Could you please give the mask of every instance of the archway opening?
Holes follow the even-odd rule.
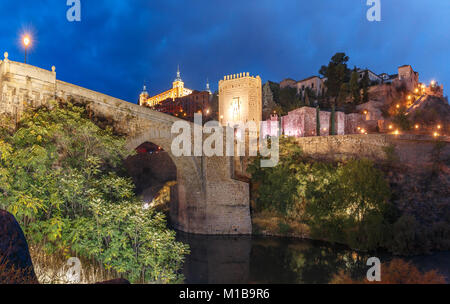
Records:
[[[168,152],[164,150],[161,146],[151,142],[145,142],[136,148],[136,154],[125,159],[125,166],[129,174],[132,178],[136,187],[135,190],[137,195],[144,201],[145,207],[153,207],[168,214],[170,209],[169,204],[177,186],[177,168],[170,156]]]

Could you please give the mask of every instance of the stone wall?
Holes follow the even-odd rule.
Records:
[[[416,135],[360,134],[352,135],[320,136],[296,138],[297,143],[302,149],[303,153],[313,158],[319,159],[336,160],[345,160],[353,158],[367,158],[376,161],[383,161],[388,158],[387,147],[393,148],[394,157],[398,157],[398,164],[402,164],[417,169],[424,168],[431,165],[431,154],[436,144],[436,140],[430,136]],[[243,180],[247,180],[251,179],[251,175],[247,171],[248,165],[253,159],[246,157],[235,160],[235,175]],[[441,157],[444,159],[450,157],[450,137],[442,137],[440,138],[445,144]]]
[[[375,160],[384,160],[387,158],[386,147],[393,147],[400,163],[411,166],[428,166],[431,162],[431,152],[436,144],[436,140],[429,136],[413,135],[369,134],[367,135],[352,135],[302,138],[296,139],[303,152],[313,157],[321,158],[323,157],[337,159],[347,159],[353,157],[359,158],[364,157]],[[450,140],[443,138],[445,145],[442,154],[443,158],[450,156]]]
[[[330,112],[320,111],[320,115],[319,113],[320,119],[320,135],[323,136],[328,136],[330,131],[330,118],[331,114]]]
[[[358,133],[358,127],[360,127],[365,121],[364,116],[360,114],[356,113],[350,113],[345,116],[345,134],[354,134]]]
[[[316,136],[316,120],[317,116],[316,109],[312,107],[302,107],[289,112],[288,115],[281,117],[281,133],[287,136],[300,137]],[[346,115],[344,112],[335,112],[335,129],[337,135],[352,134],[359,133],[358,127],[362,128],[366,126],[367,122],[365,120],[363,115],[355,113]],[[330,123],[331,113],[327,111],[320,111],[320,135],[325,136],[329,135],[330,129]],[[267,120],[262,123],[263,136],[268,135],[274,136],[275,133],[271,131],[269,126],[271,122],[279,120],[272,116]]]
[[[335,113],[336,125],[336,135],[342,135],[346,134],[345,131],[346,116],[344,112],[339,112],[339,111]]]

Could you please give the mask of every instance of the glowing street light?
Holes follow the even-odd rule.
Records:
[[[420,125],[419,127],[419,124],[416,124],[415,127],[415,129],[419,129]]]
[[[23,62],[27,63],[27,52],[28,48],[31,43],[31,39],[29,35],[25,35],[23,38],[23,43],[25,50],[25,61]]]
[[[437,129],[441,129],[441,125],[439,125],[438,124]]]

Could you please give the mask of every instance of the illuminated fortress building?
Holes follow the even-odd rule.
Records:
[[[152,97],[148,97],[148,94],[145,89],[140,95],[139,104],[143,106],[153,107],[159,104],[163,101],[168,99],[172,99],[173,101],[177,98],[183,97],[192,94],[193,91],[184,87],[184,83],[181,78],[180,71],[179,67],[178,67],[176,80],[174,80],[172,89],[166,91]]]
[[[219,107],[220,123],[223,125],[233,125],[238,122],[246,123],[250,121],[253,121],[258,124],[262,119],[262,86],[260,76],[253,77],[248,74],[250,73],[240,73],[226,76],[219,83]]]

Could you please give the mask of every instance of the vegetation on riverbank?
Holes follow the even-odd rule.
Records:
[[[355,280],[348,274],[341,270],[339,274],[335,275],[331,282],[333,284],[446,284],[446,279],[435,270],[424,272],[419,271],[411,262],[407,262],[400,259],[395,259],[385,264],[381,264],[381,281],[370,282],[366,279],[362,280]]]
[[[27,114],[21,121],[16,131],[1,129],[0,134],[0,208],[10,211],[20,223],[29,242],[40,246],[48,253],[61,251],[68,255],[74,254],[97,260],[105,267],[134,282],[178,282],[181,278],[179,272],[188,249],[186,245],[175,241],[175,232],[167,229],[164,215],[151,208],[145,208],[142,202],[134,194],[134,185],[124,172],[123,159],[128,156],[124,139],[114,135],[110,129],[101,129],[89,120],[84,109],[70,104],[63,105],[52,103],[50,108],[43,107]]]
[[[444,199],[439,200],[439,195],[434,193],[435,202],[432,208],[440,208],[441,213],[423,214],[421,219],[405,206],[405,203],[419,207],[421,200],[419,194],[412,197],[402,192],[409,191],[415,194],[423,181],[411,184],[414,180],[403,179],[398,181],[398,170],[389,164],[378,164],[366,159],[357,159],[335,162],[314,160],[305,156],[293,139],[282,138],[280,144],[280,162],[276,168],[260,168],[258,159],[248,168],[252,176],[252,200],[253,222],[256,233],[302,237],[324,240],[334,243],[346,244],[355,249],[364,250],[373,250],[384,248],[395,254],[408,255],[427,253],[432,250],[449,250],[450,230],[449,206]],[[433,166],[433,176],[440,177],[439,166]],[[430,195],[429,189],[420,189],[425,195]],[[414,185],[416,192],[412,191]]]

